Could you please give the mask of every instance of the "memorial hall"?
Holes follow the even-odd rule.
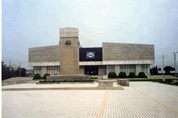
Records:
[[[144,72],[149,75],[150,71],[150,65],[155,64],[154,45],[152,44],[139,44],[108,42],[103,42],[101,47],[87,47],[82,47],[80,44],[80,40],[84,40],[79,38],[79,32],[78,28],[67,27],[59,29],[59,34],[60,38],[59,40],[59,44],[50,46],[39,47],[29,48],[28,53],[28,65],[34,68],[34,74],[39,73],[42,77],[45,73],[49,73],[51,75],[60,75],[60,73],[65,74],[73,74],[96,75],[106,75],[110,72],[116,72],[117,75],[120,72],[127,72],[125,73],[134,72],[136,75],[140,72]]]

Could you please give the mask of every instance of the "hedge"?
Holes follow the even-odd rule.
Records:
[[[144,72],[139,72],[138,76],[141,78],[146,78],[147,77]]]
[[[50,76],[50,74],[49,73],[45,73],[43,77],[43,79],[46,79],[46,76]]]
[[[108,77],[109,78],[116,78],[117,76],[115,72],[109,72]]]
[[[135,77],[135,73],[134,72],[130,72],[129,75],[130,78],[134,78]]]
[[[120,78],[126,78],[126,73],[124,72],[120,72],[118,76]]]
[[[38,73],[34,75],[33,79],[42,79],[40,74]]]

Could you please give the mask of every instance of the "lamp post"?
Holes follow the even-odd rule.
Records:
[[[174,53],[174,57],[175,69],[175,79],[176,77],[176,53],[178,53],[178,52],[176,52],[175,50],[170,53]]]
[[[21,65],[22,63],[20,61],[19,65],[20,63],[20,80],[21,78]]]
[[[162,61],[163,67],[162,65],[163,69],[163,79],[164,77],[163,81],[165,81],[164,74],[164,58],[167,58],[163,55],[165,54],[162,54],[162,57],[159,57],[163,59]]]

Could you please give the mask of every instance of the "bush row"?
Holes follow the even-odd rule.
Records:
[[[49,73],[45,73],[42,78],[41,76],[38,72],[37,74],[35,74],[33,79],[46,79],[47,76],[51,76],[50,75]]]
[[[125,72],[120,72],[117,77],[117,74],[115,72],[111,72],[108,74],[108,78],[147,78],[147,77],[144,72],[139,72],[138,76],[136,76],[134,72],[130,72],[128,76],[127,76]]]

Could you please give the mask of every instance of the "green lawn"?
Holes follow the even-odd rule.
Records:
[[[146,81],[157,82],[167,84],[171,84],[172,81],[176,79],[165,79],[165,81],[162,80],[164,79],[129,79],[129,81]],[[178,83],[173,84],[176,85],[178,85]]]

